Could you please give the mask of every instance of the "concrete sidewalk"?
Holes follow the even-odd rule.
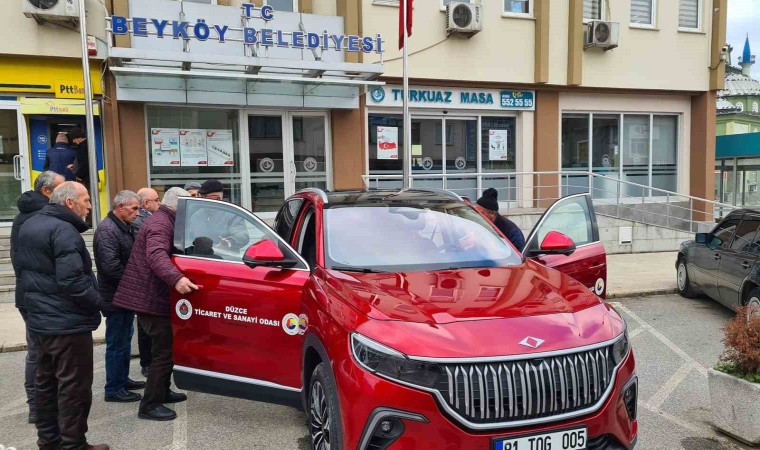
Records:
[[[662,253],[649,253],[608,255],[607,298],[615,298],[676,292],[675,280],[675,252],[666,252]],[[24,323],[13,303],[0,303],[0,352],[18,351],[26,349]],[[105,322],[103,319],[99,328],[94,333],[95,342],[104,343]]]

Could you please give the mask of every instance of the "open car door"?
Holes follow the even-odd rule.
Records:
[[[600,238],[591,196],[587,194],[578,194],[561,198],[552,204],[544,213],[526,239],[526,245],[523,251],[524,256],[560,271],[576,279],[602,298],[606,298],[606,253]],[[563,237],[568,237],[573,241],[570,242]]]
[[[295,406],[300,405],[302,349],[307,322],[301,311],[301,294],[310,274],[308,265],[284,240],[252,213],[233,204],[201,198],[180,198],[176,215],[173,263],[200,289],[190,294],[182,295],[172,289],[171,297],[174,361],[174,379],[178,388]]]

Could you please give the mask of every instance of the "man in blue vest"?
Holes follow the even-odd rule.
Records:
[[[71,147],[65,133],[59,133],[56,138],[54,146],[47,151],[44,164],[44,171],[53,171],[63,176],[66,181],[74,181],[74,172],[68,167],[75,162],[77,155],[76,150]]]

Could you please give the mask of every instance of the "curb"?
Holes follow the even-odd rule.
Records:
[[[15,352],[26,351],[27,347],[26,343],[21,344],[17,344],[3,345],[0,349],[0,353],[6,353]],[[105,343],[105,337],[93,337],[93,345],[101,345]]]
[[[607,300],[612,299],[629,297],[641,297],[654,295],[675,294],[677,293],[677,288],[664,288],[648,290],[641,291],[637,291],[608,293],[606,297]]]

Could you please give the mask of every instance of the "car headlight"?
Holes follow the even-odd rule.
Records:
[[[626,329],[622,337],[618,341],[613,344],[612,355],[615,365],[619,365],[628,353],[630,347],[628,334]]]
[[[351,344],[353,356],[360,366],[371,372],[388,378],[423,387],[434,387],[442,372],[437,364],[412,360],[404,354],[357,333],[353,333],[351,337]]]

